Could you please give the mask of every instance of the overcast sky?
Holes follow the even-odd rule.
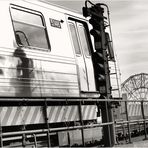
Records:
[[[121,78],[122,82],[126,80],[130,75],[141,73],[141,72],[148,73],[148,0],[102,0],[98,1],[94,1],[97,2],[102,2],[107,3],[110,9],[110,13],[112,29],[114,45],[117,55],[119,66],[121,73]],[[85,0],[77,1],[78,0],[73,1],[67,0],[68,1],[64,1],[46,0],[75,10],[76,10],[81,13],[81,9],[84,4]]]

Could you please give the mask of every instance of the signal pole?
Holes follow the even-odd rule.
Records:
[[[101,4],[98,4],[94,5],[93,3],[93,6],[89,8],[86,6],[87,7],[83,7],[83,15],[86,17],[90,16],[90,18],[89,22],[92,26],[93,28],[90,32],[90,33],[94,38],[95,51],[92,54],[92,58],[94,67],[95,79],[96,83],[96,87],[100,94],[100,99],[110,99],[112,98],[111,93],[110,73],[109,69],[109,65],[108,61],[109,61],[107,50],[107,47],[108,43],[106,39],[105,24],[105,19],[106,19],[103,14],[104,14],[104,8],[101,7]],[[103,127],[103,138],[104,146],[106,147],[110,147],[114,145],[115,143],[115,134],[113,124],[108,125],[104,126]],[[113,116],[112,109],[109,104],[108,102],[102,101],[103,102],[99,102],[99,106],[97,106],[101,109],[102,117],[102,122],[105,123],[109,122],[113,122]]]

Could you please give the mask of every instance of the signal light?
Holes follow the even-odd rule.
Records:
[[[93,60],[95,64],[94,66],[97,73],[100,74],[105,74],[105,69],[104,62],[104,58],[103,53],[99,52],[94,52],[93,55]]]
[[[101,32],[99,30],[93,29],[90,31],[91,36],[92,34],[93,36],[98,38],[98,36],[101,40]]]
[[[97,63],[100,62],[104,62],[103,54],[100,52],[94,52],[93,55],[93,57],[96,63],[97,61]]]
[[[100,74],[98,77],[99,82],[105,82],[106,78],[105,80],[105,76]]]
[[[105,73],[104,64],[100,63],[97,63],[96,65],[96,69],[98,73],[104,74]]]
[[[100,31],[96,29],[92,29],[90,32],[92,36],[93,34],[94,40],[95,50],[97,50],[93,53],[93,57],[94,65],[95,73],[97,84],[96,83],[97,88],[101,95],[102,93],[103,95],[106,94],[106,77],[105,73],[106,71],[105,62],[106,58],[104,54],[105,52],[103,48],[102,49],[102,44],[105,42],[102,42],[102,35]]]
[[[90,8],[87,7],[83,8],[83,14],[85,17],[90,16],[89,22],[92,26],[93,28],[90,32],[90,34],[94,37],[94,41],[95,51],[92,55],[93,62],[94,66],[95,75],[96,83],[97,90],[99,91],[101,95],[106,96],[107,94],[107,74],[107,56],[106,52],[107,46],[106,41],[107,35],[105,35],[105,30],[104,21],[105,17],[103,16],[104,10],[99,4],[94,6],[93,6]]]
[[[95,72],[97,84],[96,83],[97,88],[100,93],[101,94],[105,94],[106,92],[106,77],[105,72],[104,57],[103,53],[100,49],[100,51],[97,52],[97,51],[93,53],[93,57],[94,65]]]
[[[112,60],[114,59],[113,54],[111,47],[111,43],[109,37],[108,39],[108,34],[106,34],[105,30],[107,26],[106,27],[105,19],[108,19],[103,15],[104,11],[104,8],[101,7],[102,5],[106,7],[108,12],[106,13],[110,13],[109,12],[107,5],[103,4],[94,4],[92,3],[88,0],[86,0],[86,1],[85,5],[86,9],[83,9],[83,15],[86,16],[90,16],[90,18],[89,22],[92,26],[93,28],[90,32],[91,34],[94,38],[94,42],[95,50],[92,55],[93,64],[94,66],[94,70],[96,85],[96,89],[99,91],[100,95],[99,99],[110,99],[111,97],[111,88],[109,70],[109,62],[108,64],[109,58]],[[108,104],[108,102],[103,101],[98,103],[98,110],[101,109],[102,117],[102,122],[104,123],[109,122],[113,122],[111,109]],[[114,137],[114,133],[113,126],[111,125],[109,126],[103,126],[103,136],[102,138],[104,142],[105,140],[104,146],[109,146],[109,147],[113,146],[115,142]],[[92,6],[88,9],[87,5],[88,1]],[[118,106],[118,102],[114,102],[115,107]]]
[[[101,32],[97,30],[93,29],[90,31],[91,36],[92,35],[93,35],[95,44],[95,47],[96,51],[99,51],[101,48],[102,47],[101,42]]]

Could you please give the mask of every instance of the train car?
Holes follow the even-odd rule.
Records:
[[[92,51],[94,51],[94,47],[92,39],[89,32],[91,27],[87,19],[80,14],[53,5],[39,0],[29,1],[31,0],[20,0],[18,1],[10,0],[0,2],[0,16],[1,20],[0,29],[0,100],[1,104],[0,109],[0,142],[1,146],[20,146],[20,140],[23,146],[28,146],[32,144],[36,146],[40,144],[40,146],[77,146],[97,143],[102,138],[102,127],[94,128],[92,125],[98,121],[97,114],[98,110],[97,103],[95,104],[90,101],[90,105],[84,102],[70,103],[66,100],[94,99],[100,97],[100,95],[96,88],[96,84],[94,68],[92,57]],[[83,129],[87,124],[89,128]],[[45,141],[49,144],[46,144],[42,141]],[[101,122],[100,117],[98,122]]]
[[[0,40],[1,52],[0,56],[1,64],[1,81],[0,85],[1,89],[1,96],[28,97],[34,97],[60,96],[77,97],[83,95],[83,92],[96,92],[94,77],[92,61],[90,54],[90,51],[92,47],[90,40],[90,37],[87,32],[88,30],[86,20],[80,15],[43,3],[37,1],[33,2],[26,1],[14,2],[8,1],[6,2],[2,2],[1,17],[3,21],[2,21],[0,29],[1,35]]]

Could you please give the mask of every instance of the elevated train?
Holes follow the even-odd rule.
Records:
[[[85,143],[85,145],[99,142],[102,137],[102,127],[94,128],[93,124],[97,123],[97,115],[98,111],[97,102],[93,104],[93,99],[99,98],[100,94],[96,87],[96,82],[94,66],[92,55],[94,51],[93,39],[89,32],[92,28],[88,20],[80,14],[67,10],[39,0],[34,1],[26,0],[12,1],[14,0],[0,1],[0,16],[1,20],[0,29],[0,100],[1,104],[0,109],[0,141],[1,146],[14,146],[22,140],[23,146],[32,142],[36,147],[40,140],[40,143],[42,145],[41,139],[47,140],[49,145],[47,146],[79,146]],[[90,103],[81,102],[82,99],[86,99],[90,100]],[[92,127],[84,129],[83,126],[87,126]],[[69,100],[73,100],[78,102],[69,102]],[[68,129],[64,131],[61,131],[62,128]],[[101,119],[99,116],[99,121],[101,124]],[[81,129],[77,129],[80,125]],[[55,128],[56,130],[52,132]]]

